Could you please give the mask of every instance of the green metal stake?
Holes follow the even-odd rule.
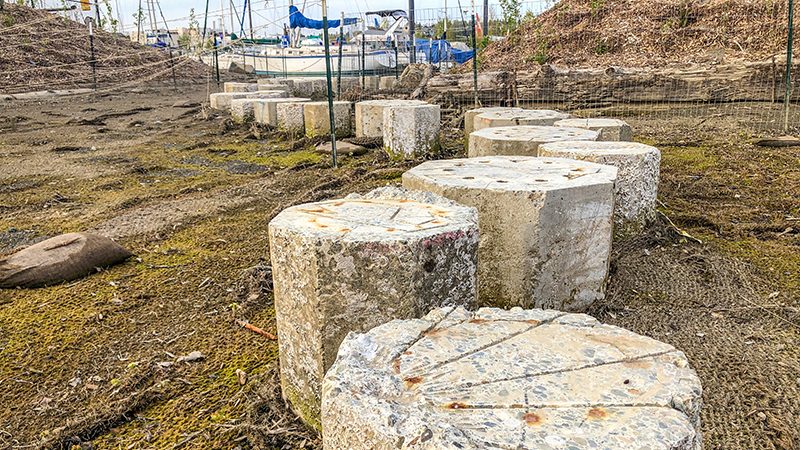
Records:
[[[93,82],[94,90],[97,90],[96,66],[93,41],[93,21],[89,20],[90,49],[91,55],[91,63],[93,78]]]
[[[331,70],[328,25],[326,0],[322,0],[323,26],[324,45],[325,49],[326,71],[327,88],[329,112],[329,119],[330,123],[333,164],[334,168],[338,167],[336,148],[335,123],[334,117],[332,88],[331,77]]]
[[[344,35],[343,31],[344,25],[344,14],[342,10],[340,20],[340,34],[338,46],[338,61],[337,84],[337,100],[341,99],[341,95],[342,87],[341,89],[342,67],[342,58]]]
[[[399,59],[398,48],[396,39],[394,39],[393,42],[393,46],[395,57],[395,66],[394,70],[395,74],[395,79],[399,79],[398,69],[399,71]]]
[[[784,105],[784,117],[783,130],[785,134],[788,130],[788,123],[790,104],[791,77],[792,57],[793,29],[793,0],[789,0],[788,7],[788,30],[787,51],[786,74],[786,81]]]

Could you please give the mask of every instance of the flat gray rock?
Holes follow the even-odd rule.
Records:
[[[703,447],[700,431],[701,385],[684,354],[671,346],[618,327],[600,324],[590,316],[547,310],[536,310],[483,308],[473,313],[460,308],[436,309],[422,319],[396,320],[361,334],[350,333],[339,348],[338,357],[323,381],[323,437],[325,449],[542,449],[696,450]]]

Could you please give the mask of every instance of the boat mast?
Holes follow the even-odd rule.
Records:
[[[225,26],[225,17],[224,19],[225,11],[223,1],[224,0],[220,0],[220,20],[222,31],[222,43],[224,46]]]

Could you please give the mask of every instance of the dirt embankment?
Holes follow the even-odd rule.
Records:
[[[764,0],[562,0],[533,20],[526,22],[507,38],[488,46],[479,56],[481,70],[525,70],[546,63],[564,67],[653,67],[676,66],[737,60],[759,61],[786,50],[788,9],[786,2]]]
[[[61,88],[91,87],[93,80],[91,61],[91,46],[88,26],[65,18],[61,15],[6,2],[4,8],[0,13],[0,93],[13,93]],[[111,85],[134,81],[140,82],[150,80],[171,78],[173,66],[178,79],[195,79],[206,75],[208,67],[199,62],[176,56],[170,61],[169,52],[133,43],[127,38],[116,36],[95,27],[93,43],[97,81],[102,85]]]

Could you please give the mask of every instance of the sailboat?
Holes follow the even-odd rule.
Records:
[[[346,18],[328,20],[329,29],[334,30],[342,26],[362,25],[360,32],[355,37],[353,43],[339,42],[339,33],[331,33],[332,44],[330,55],[333,72],[341,72],[342,76],[357,76],[361,74],[374,74],[393,69],[400,70],[409,63],[410,39],[403,26],[409,21],[406,12],[398,9],[367,12],[367,18],[374,17],[374,26],[368,26],[362,19]],[[324,76],[326,72],[324,45],[320,36],[302,36],[302,29],[323,30],[322,21],[306,18],[295,5],[289,5],[289,16],[290,28],[285,31],[278,44],[265,44],[256,40],[240,39],[242,46],[234,51],[219,57],[220,67],[224,69],[233,64],[249,68],[256,73],[279,76]],[[416,61],[426,63],[426,52],[418,51]],[[381,27],[376,17],[381,17],[386,26]]]

